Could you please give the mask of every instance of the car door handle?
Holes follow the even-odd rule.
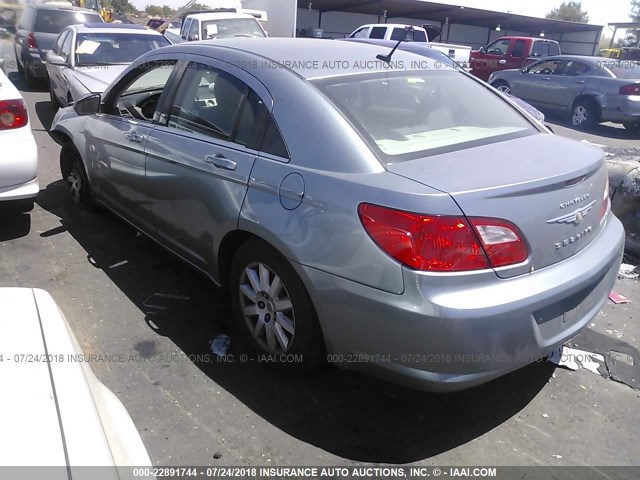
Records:
[[[212,164],[217,167],[228,170],[236,170],[237,164],[235,161],[227,159],[227,158],[220,154],[215,154],[213,155],[207,155],[205,158],[205,162]]]
[[[133,142],[142,142],[144,138],[142,135],[138,134],[135,132],[129,132],[131,133],[126,133],[124,136],[128,139]]]
[[[586,82],[583,80],[578,80],[574,82],[577,84],[583,84]]]
[[[508,62],[506,60],[502,59],[498,61],[498,64],[503,65],[504,65]]]
[[[541,79],[545,81],[549,81],[552,79],[549,77],[545,77]]]

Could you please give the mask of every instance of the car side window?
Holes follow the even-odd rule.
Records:
[[[513,57],[519,58],[524,56],[526,44],[526,40],[516,40],[516,41],[512,50],[511,55]]]
[[[64,41],[60,52],[60,56],[61,56],[67,61],[68,61],[71,53],[72,45],[72,40],[73,36],[70,32],[66,37]]]
[[[250,91],[240,113],[238,124],[234,139],[235,143],[276,156],[284,158],[289,158],[289,154],[285,144],[273,118],[264,103],[254,91]]]
[[[367,34],[369,27],[364,27],[355,31],[351,36],[351,38],[367,38]]]
[[[238,111],[248,87],[231,75],[206,65],[191,62],[179,83],[170,113],[168,127],[190,132],[195,132],[215,138],[230,141],[232,137],[233,129]]]
[[[560,54],[558,46],[556,43],[547,41],[538,40],[533,43],[531,56],[544,57],[558,55]]]
[[[369,36],[373,39],[384,39],[386,32],[386,27],[373,27]]]
[[[61,54],[61,49],[66,37],[71,34],[67,31],[65,31],[61,33],[57,39],[53,49],[52,49],[54,54],[59,55]]]
[[[535,64],[530,68],[529,72],[534,74],[549,75],[558,75],[563,73],[563,61],[557,60],[550,61],[543,61],[539,63]]]
[[[181,29],[181,33],[183,37],[185,39],[190,28],[192,22],[192,18],[187,18],[185,22],[182,26]]]
[[[122,117],[144,121],[150,121],[154,119],[160,98],[177,63],[173,61],[150,62],[139,66],[135,69],[133,77],[126,77],[121,87],[114,90],[114,95],[106,100],[105,113]]]
[[[198,21],[194,19],[192,22],[188,33],[187,40],[192,41],[196,41],[200,39],[198,31],[199,29],[199,21]]]
[[[576,76],[583,75],[590,71],[590,67],[586,64],[581,62],[573,61],[567,63],[568,64],[564,72],[562,72],[566,75],[571,76]]]
[[[511,40],[499,40],[491,44],[487,47],[486,50],[488,54],[497,55],[506,55],[507,52],[511,44]]]
[[[260,149],[262,152],[288,159],[290,156],[281,134],[275,122],[271,116],[269,116],[268,124],[266,130],[262,145]]]

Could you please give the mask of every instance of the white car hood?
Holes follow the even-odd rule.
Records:
[[[0,465],[51,466],[67,467],[100,466],[150,465],[150,460],[135,426],[123,405],[94,375],[62,313],[50,295],[43,290],[23,288],[0,288],[0,353],[3,357],[0,367],[0,383],[3,393],[0,397],[0,416],[3,434],[0,438]],[[124,478],[115,468],[101,471],[101,479]]]
[[[127,65],[110,65],[108,66],[76,67],[73,74],[74,79],[83,85],[90,93],[101,93],[129,66]]]

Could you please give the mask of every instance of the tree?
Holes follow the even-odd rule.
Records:
[[[135,7],[127,0],[111,0],[111,6],[114,12],[118,12],[124,14],[131,13],[135,13],[136,11]]]
[[[176,10],[166,5],[165,5],[163,6],[162,7],[162,16],[166,18],[168,18],[172,16],[176,13]]]
[[[155,17],[159,17],[163,16],[163,9],[161,6],[153,5],[147,5],[145,8],[145,12],[150,15]]]
[[[640,30],[635,29],[633,30],[627,30],[626,36],[622,43],[623,43],[623,46],[639,46],[640,40]],[[632,0],[632,6],[630,16],[632,22],[636,23],[640,23],[640,0]]]
[[[581,2],[571,1],[564,2],[558,7],[547,13],[546,18],[551,19],[569,21],[581,23],[588,23],[589,19],[588,13],[582,9]]]

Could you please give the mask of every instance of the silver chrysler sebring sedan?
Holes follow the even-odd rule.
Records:
[[[57,114],[51,131],[61,145],[61,170],[74,203],[84,207],[101,204],[229,290],[237,327],[257,351],[281,360],[284,368],[308,369],[326,360],[424,389],[453,391],[482,383],[535,361],[572,337],[598,313],[614,283],[623,251],[623,226],[610,212],[607,175],[602,150],[554,135],[508,102],[501,93],[463,72],[401,50],[382,60],[391,50],[381,46],[313,39],[256,39],[241,38],[174,45],[147,53],[124,71],[104,93],[86,96]]]

